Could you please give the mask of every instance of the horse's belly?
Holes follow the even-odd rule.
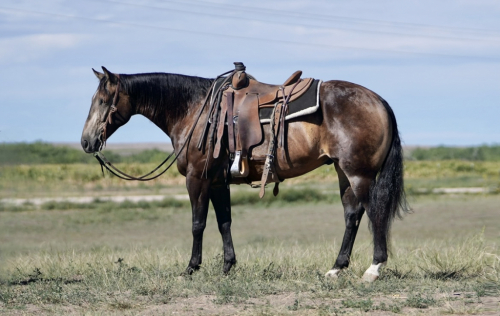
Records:
[[[329,161],[331,159],[325,154],[325,150],[322,147],[321,133],[318,125],[301,121],[287,124],[284,146],[280,146],[279,136],[274,156],[275,161],[274,165],[280,179],[284,179],[296,177],[302,175],[315,169]],[[250,173],[249,177],[251,181],[260,181],[269,147],[269,127],[265,125],[264,128],[265,139],[263,143],[253,148],[251,152],[250,165]]]

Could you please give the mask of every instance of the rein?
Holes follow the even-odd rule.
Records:
[[[175,155],[175,150],[165,158],[166,159],[150,172],[142,176],[136,177],[128,174],[120,170],[116,167],[99,151],[94,153],[94,156],[100,164],[104,176],[104,168],[117,177],[124,180],[133,181],[131,180],[140,181],[149,181],[157,178],[164,174],[173,164],[177,159],[181,152],[190,141],[196,126],[208,102],[213,89],[218,79],[228,74],[232,74],[226,77],[228,78],[237,71],[235,70],[230,70],[218,76],[213,82],[209,89],[206,97],[194,123],[184,143],[179,150],[178,154]],[[112,117],[113,113],[117,112],[116,104],[118,97],[120,85],[120,81],[118,76],[118,83],[113,100],[112,104],[104,122],[103,133],[103,145],[106,141],[106,129],[107,125],[112,123]],[[157,175],[151,176],[154,173],[164,165],[174,154],[174,158],[166,168]],[[222,86],[215,92],[218,93]]]

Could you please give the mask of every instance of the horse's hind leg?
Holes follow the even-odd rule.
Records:
[[[367,282],[372,282],[379,278],[379,269],[384,266],[385,266],[388,258],[387,242],[390,222],[390,218],[385,205],[378,205],[372,202],[368,211],[367,214],[370,220],[373,237],[374,248],[373,261],[370,267],[365,272],[362,279]]]
[[[339,180],[340,193],[344,210],[345,224],[346,226],[341,248],[335,263],[332,269],[326,273],[326,276],[336,278],[341,270],[348,267],[350,262],[350,258],[360,222],[365,210],[361,203],[358,200],[352,189],[348,179],[345,174],[340,168],[336,162],[334,167],[336,168]]]
[[[376,179],[366,175],[361,175],[355,176],[349,175],[348,177],[351,184],[351,187],[357,199],[363,206],[366,211],[369,218],[372,230],[374,247],[373,261],[370,267],[365,272],[363,276],[363,280],[369,282],[375,281],[379,276],[379,269],[385,265],[388,257],[387,252],[387,239],[389,220],[389,215],[384,205],[377,205],[377,203],[371,203],[370,194],[374,194],[375,183]]]
[[[219,231],[222,237],[224,253],[224,267],[223,269],[224,273],[228,273],[233,265],[236,263],[236,259],[231,234],[231,225],[232,221],[231,216],[230,193],[229,187],[225,185],[211,188],[210,198],[214,207],[217,219]]]

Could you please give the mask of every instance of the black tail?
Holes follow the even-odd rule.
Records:
[[[376,180],[373,184],[370,191],[370,208],[374,214],[372,219],[380,223],[387,223],[385,226],[388,234],[392,221],[396,216],[401,218],[401,212],[406,213],[410,211],[406,198],[404,189],[403,168],[403,151],[395,117],[393,111],[387,102],[381,98],[381,100],[385,107],[392,125],[392,144],[382,168]]]

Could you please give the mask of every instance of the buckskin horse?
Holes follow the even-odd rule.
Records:
[[[337,278],[341,270],[348,267],[353,246],[361,219],[365,211],[369,219],[373,238],[373,262],[363,275],[363,280],[371,282],[377,279],[388,258],[388,240],[392,220],[408,210],[404,191],[402,146],[394,113],[388,103],[378,95],[365,87],[349,82],[333,80],[320,83],[319,89],[319,109],[315,112],[286,121],[286,138],[283,155],[276,155],[275,168],[278,177],[282,180],[299,176],[311,171],[325,164],[334,164],[338,177],[346,227],[340,251],[332,269],[326,273],[326,277]],[[214,79],[167,73],[115,74],[102,67],[103,73],[93,70],[99,81],[99,85],[93,97],[89,114],[84,126],[81,141],[84,151],[88,153],[99,153],[107,139],[121,126],[127,123],[132,115],[141,114],[150,120],[170,137],[177,160],[177,168],[185,178],[192,209],[192,231],[193,241],[191,258],[184,273],[190,274],[199,269],[202,262],[202,242],[210,200],[213,204],[223,244],[224,258],[223,272],[227,274],[236,262],[231,233],[231,212],[229,178],[228,172],[231,159],[227,149],[221,151],[217,158],[213,158],[213,147],[201,151],[197,143],[202,136],[210,109],[204,105],[213,88]],[[249,159],[247,181],[259,181],[264,169],[264,160]],[[263,124],[263,141],[250,150],[252,156],[266,156],[270,139],[269,124]]]

